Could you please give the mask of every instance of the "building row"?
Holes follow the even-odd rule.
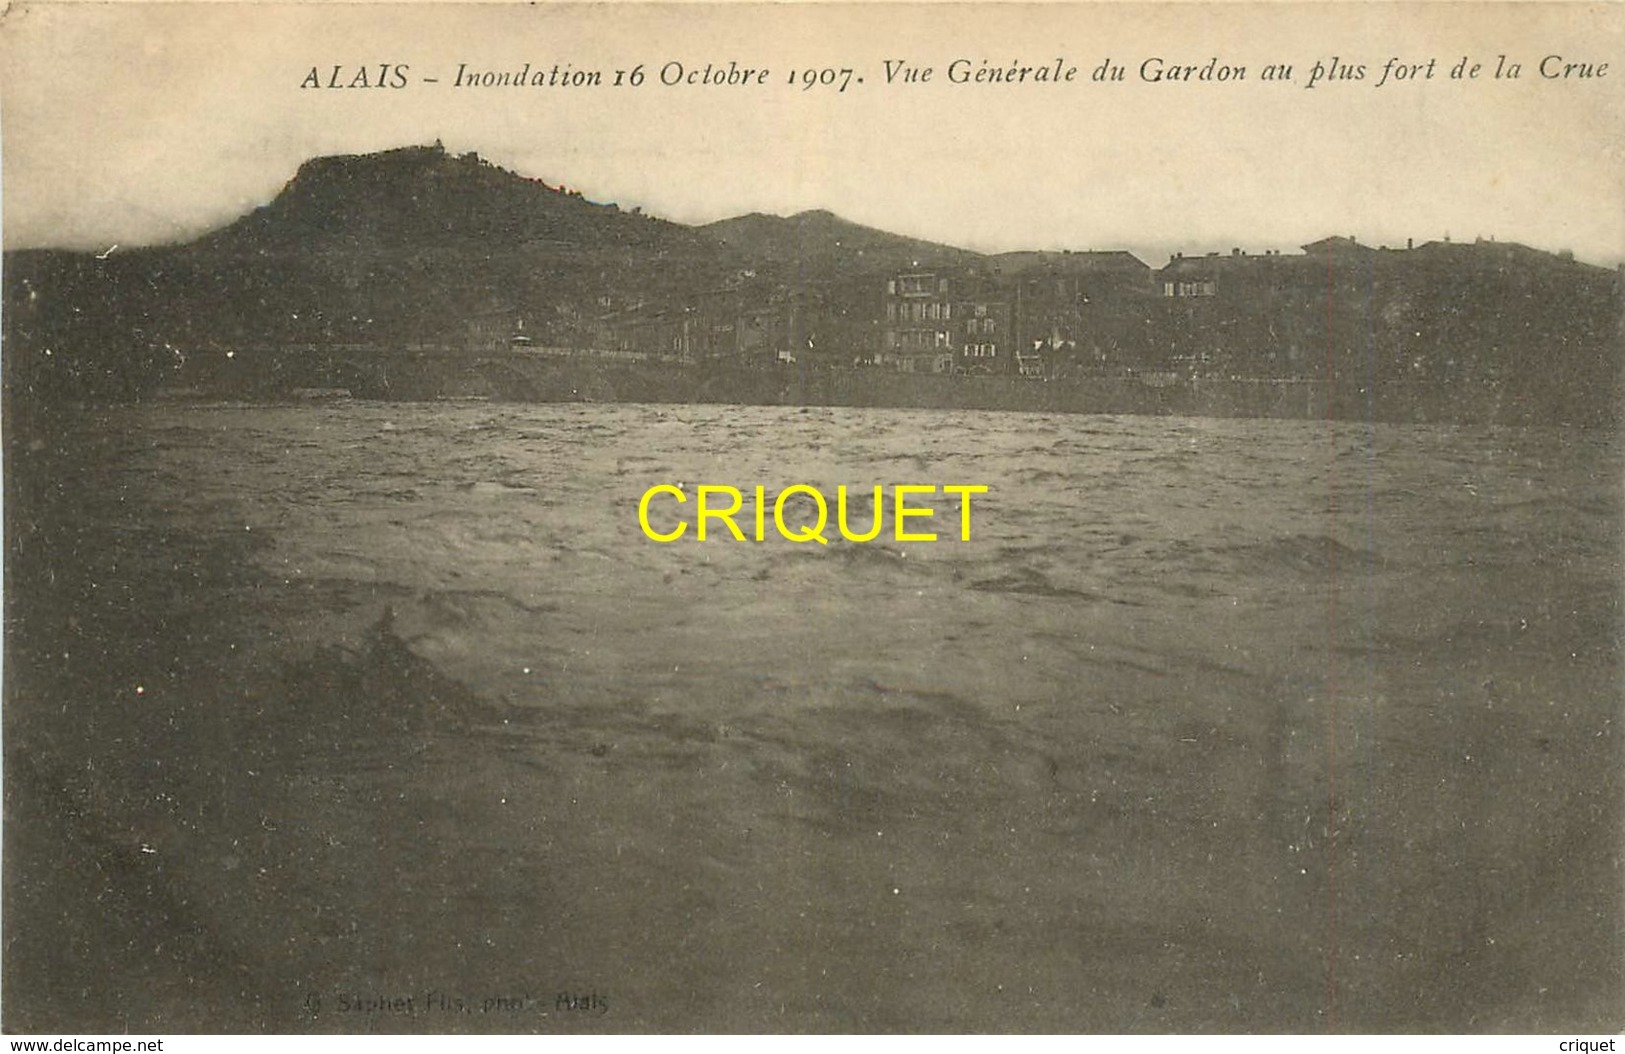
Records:
[[[721,362],[758,366],[799,364],[975,376],[998,375],[1040,379],[1084,372],[1202,368],[1224,349],[1204,350],[1203,324],[1225,327],[1324,295],[1328,275],[1356,276],[1401,253],[1412,263],[1453,260],[1448,242],[1396,249],[1365,247],[1353,238],[1333,237],[1303,246],[1301,252],[1176,254],[1156,270],[1129,252],[1010,253],[986,258],[970,266],[909,268],[881,276],[856,276],[837,285],[794,287],[775,285],[744,271],[721,288],[687,296],[680,302],[645,302],[630,294],[599,296],[592,304],[550,304],[541,310],[498,304],[469,320],[469,346],[481,350],[589,350],[599,354],[690,363]],[[1290,364],[1264,363],[1272,371]]]

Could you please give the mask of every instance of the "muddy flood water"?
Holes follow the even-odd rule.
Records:
[[[1574,430],[733,406],[342,403],[292,406],[182,405],[60,412],[14,429],[6,469],[5,1028],[14,1031],[530,1032],[535,1031],[1592,1031],[1622,1024],[1621,701],[1622,465],[1618,438]],[[957,540],[957,506],[938,500],[939,542],[796,544],[785,540],[652,543],[638,527],[638,497],[655,483],[768,488],[980,483],[969,542]]]

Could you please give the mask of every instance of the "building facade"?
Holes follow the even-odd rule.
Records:
[[[973,375],[990,375],[1011,373],[1017,370],[1015,358],[1017,348],[1015,321],[1010,290],[1007,284],[984,278],[965,280],[958,303],[958,317],[961,325],[959,353],[953,368],[955,372]]]
[[[934,271],[915,271],[897,274],[887,279],[883,304],[884,322],[881,347],[876,354],[876,364],[906,372],[948,373],[953,369],[960,342],[954,326],[957,318],[952,278]]]

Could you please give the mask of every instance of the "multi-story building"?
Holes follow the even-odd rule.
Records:
[[[997,260],[1012,289],[1015,336],[1016,373],[1025,377],[1049,377],[1120,366],[1135,358],[1144,339],[1143,307],[1151,292],[1151,268],[1127,251],[1060,252],[1003,254]]]
[[[1045,378],[1076,362],[1083,348],[1099,359],[1132,342],[1121,319],[1133,316],[1123,305],[1146,302],[1151,269],[1127,252],[1008,254],[994,259],[989,270],[903,272],[887,279],[883,308],[883,335],[876,363],[907,371]]]
[[[1351,239],[1334,237],[1304,246],[1305,255],[1285,257],[1276,250],[1250,254],[1234,247],[1227,256],[1213,251],[1201,256],[1187,256],[1179,252],[1171,256],[1167,265],[1157,272],[1156,283],[1162,297],[1168,299],[1209,298],[1243,293],[1251,296],[1260,287],[1280,284],[1283,267],[1301,265],[1330,255],[1369,254],[1370,250]]]
[[[963,282],[957,305],[960,338],[959,353],[953,367],[955,372],[981,375],[1017,372],[1016,353],[1018,348],[1011,301],[1007,285],[990,279],[971,278]]]
[[[876,365],[889,366],[905,372],[951,372],[959,342],[955,329],[956,311],[950,276],[932,271],[898,273],[887,280],[883,309],[884,319],[882,345],[876,356]]]

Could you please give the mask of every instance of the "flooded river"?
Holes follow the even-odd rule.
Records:
[[[1586,432],[1280,421],[727,406],[340,403],[296,406],[165,406],[62,414],[19,438],[7,467],[7,1026],[24,1031],[1056,1031],[1585,1030],[1618,1024],[1621,972],[1620,794],[1621,454],[1617,439]],[[638,526],[638,499],[655,484],[754,488],[977,484],[970,540],[959,540],[958,503],[936,499],[938,542],[860,542],[802,543],[709,536],[656,544]],[[663,527],[679,514],[669,497],[652,506]]]

